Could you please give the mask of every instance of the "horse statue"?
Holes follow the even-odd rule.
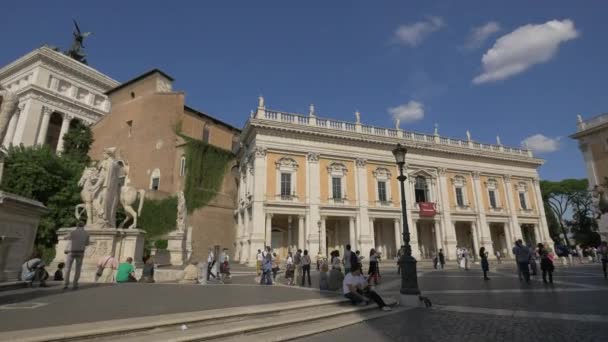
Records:
[[[125,180],[124,184],[121,188],[120,195],[120,202],[125,212],[126,216],[125,220],[119,225],[119,228],[123,228],[128,221],[132,219],[133,221],[131,225],[127,228],[137,228],[137,220],[141,213],[143,206],[145,194],[145,190],[141,189],[138,190],[133,187],[129,185],[130,181],[129,176],[129,165],[126,163],[124,163],[123,170],[125,174]],[[134,210],[133,205],[139,198],[139,204],[137,212]]]

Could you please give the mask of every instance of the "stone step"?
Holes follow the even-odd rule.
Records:
[[[4,291],[8,291],[25,288],[27,287],[27,283],[22,281],[11,281],[9,282],[0,282],[0,292]]]
[[[198,341],[246,341],[265,341],[274,336],[290,336],[297,332],[301,335],[304,331],[313,334],[360,322],[375,317],[380,313],[385,314],[386,312],[380,311],[375,304],[364,306],[353,306],[348,303],[338,303],[305,308],[294,308],[288,311],[267,312],[240,319],[229,318],[205,322],[201,324],[190,324],[183,330],[179,327],[168,327],[164,329],[155,329],[142,333],[130,334],[129,336],[121,335],[120,340],[124,342],[155,342],[168,341],[175,342]],[[395,300],[388,300],[391,305],[395,304]]]
[[[24,342],[55,341],[80,341],[101,340],[113,341],[140,336],[145,336],[145,340],[148,342],[153,334],[168,331],[180,332],[183,324],[194,327],[216,326],[233,322],[245,322],[249,320],[258,318],[262,315],[270,315],[279,316],[283,313],[295,312],[294,310],[300,310],[321,309],[325,307],[336,308],[348,301],[342,297],[332,297],[261,305],[219,309],[154,316],[147,316],[125,319],[76,324],[65,326],[59,326],[0,333],[0,341],[7,341],[16,340]],[[347,304],[344,308],[350,308]]]

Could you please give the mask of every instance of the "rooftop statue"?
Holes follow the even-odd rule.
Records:
[[[84,39],[91,35],[93,32],[81,32],[80,28],[75,20],[73,20],[75,28],[73,32],[73,41],[71,47],[65,53],[72,58],[84,64],[87,64],[86,55],[84,51]]]
[[[16,94],[10,91],[5,89],[0,85],[0,144],[3,140],[5,135],[11,118],[13,114],[17,111],[18,105],[18,98]]]

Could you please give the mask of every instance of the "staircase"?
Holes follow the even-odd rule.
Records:
[[[364,306],[353,306],[344,298],[325,298],[272,304],[211,310],[196,312],[134,318],[119,320],[78,324],[60,327],[52,327],[0,333],[0,341],[14,340],[35,342],[40,341],[125,341],[129,342],[142,341],[148,342],[161,341],[284,341],[303,337],[381,317],[407,309],[398,307],[389,313],[379,310],[375,304]],[[394,305],[396,301],[386,298],[387,304]]]

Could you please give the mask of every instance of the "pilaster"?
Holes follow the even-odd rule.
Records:
[[[320,175],[319,160],[320,156],[319,153],[309,152],[307,156],[308,183],[309,203],[309,211],[307,215],[306,223],[307,231],[305,236],[307,248],[311,254],[315,255],[318,251],[319,246],[318,223],[321,220],[319,207],[320,203]]]
[[[477,213],[477,227],[478,247],[476,247],[476,254],[479,250],[479,246],[483,246],[491,257],[494,255],[493,247],[490,230],[487,221],[484,204],[482,199],[484,195],[483,189],[481,183],[480,176],[479,172],[473,172],[473,177],[474,195],[476,203]]]
[[[509,207],[510,217],[510,235],[512,240],[522,239],[522,234],[518,219],[518,208],[515,203],[513,192],[513,188],[510,175],[506,175],[504,178],[505,182],[505,190],[507,197]],[[513,253],[510,250],[509,253]],[[513,243],[513,241],[510,242]]]
[[[457,244],[455,227],[451,218],[451,209],[449,201],[448,180],[447,182],[446,168],[438,168],[439,182],[439,189],[438,194],[440,198],[442,218],[441,218],[444,235],[444,239],[443,243],[445,254],[450,258],[456,254],[456,246]]]

